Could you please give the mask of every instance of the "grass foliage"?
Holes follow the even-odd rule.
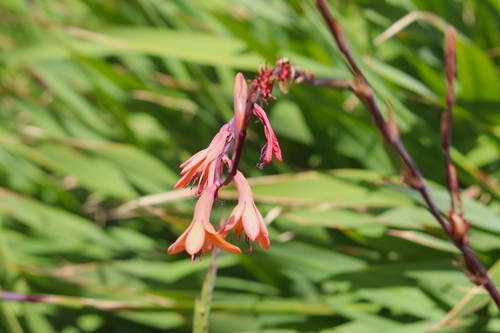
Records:
[[[283,56],[320,77],[352,77],[310,0],[167,1],[163,0],[4,0],[0,2],[0,287],[4,291],[58,295],[43,303],[0,302],[0,331],[9,333],[146,332],[190,332],[195,298],[200,289],[210,258],[191,264],[186,253],[168,257],[165,250],[190,223],[195,201],[191,190],[173,191],[181,162],[208,144],[221,125],[231,119],[233,80],[239,70],[251,79],[259,65]],[[270,222],[271,250],[255,250],[253,256],[221,253],[210,322],[210,333],[249,332],[276,333],[309,332],[336,333],[499,332],[498,312],[481,289],[476,288],[449,262],[461,260],[417,195],[398,182],[399,160],[382,143],[364,107],[348,92],[294,85],[288,95],[276,92],[278,99],[265,106],[283,149],[284,163],[274,162],[263,171],[255,168],[264,138],[261,128],[252,124],[240,167],[252,179],[255,200]],[[375,47],[372,41],[405,14],[428,10],[458,30],[458,77],[452,153],[466,196],[466,216],[473,224],[470,233],[471,244],[500,286],[500,180],[500,79],[498,72],[500,5],[494,0],[411,0],[343,1],[330,1],[331,9],[345,27],[354,54],[375,89],[379,102],[391,101],[405,143],[432,186],[432,193],[443,212],[449,209],[439,132],[445,89],[441,28],[421,19]],[[220,191],[225,203],[212,211],[214,224],[231,211],[236,194],[233,187]]]

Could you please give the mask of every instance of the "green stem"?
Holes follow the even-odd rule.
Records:
[[[220,249],[214,248],[212,255],[210,259],[210,264],[207,273],[205,277],[200,296],[196,300],[194,312],[193,327],[193,333],[208,333],[208,321],[212,300],[212,296],[216,278],[217,268],[217,259],[220,253]]]
[[[5,269],[5,267],[9,267],[9,263],[12,262],[12,254],[3,233],[3,221],[0,220],[0,266],[3,267],[3,272],[1,275],[0,293],[2,293],[2,288],[12,288],[18,272],[13,272],[12,269]],[[23,333],[23,330],[17,318],[12,310],[11,306],[0,300],[0,327],[3,326],[7,333]]]

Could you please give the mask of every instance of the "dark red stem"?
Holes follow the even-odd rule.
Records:
[[[354,82],[351,86],[353,91],[357,96],[365,105],[372,116],[377,128],[387,143],[395,150],[402,160],[411,175],[412,179],[411,184],[414,189],[420,192],[429,209],[432,214],[440,224],[444,231],[462,253],[468,269],[476,276],[481,279],[474,282],[484,285],[487,290],[499,309],[500,309],[500,295],[487,273],[486,269],[469,247],[467,242],[454,236],[452,229],[441,214],[435,203],[431,197],[420,170],[406,149],[399,136],[391,132],[387,122],[384,119],[376,102],[372,88],[360,70],[350,52],[349,47],[342,26],[331,15],[327,7],[325,0],[317,0],[317,6],[338,46],[340,51],[347,61],[354,75]],[[452,72],[452,66],[447,64],[447,74],[448,80],[447,99],[448,111],[445,118],[446,128],[446,138],[443,138],[443,147],[445,151],[449,185],[451,177],[448,166],[452,165],[449,154],[451,129],[451,110],[453,103],[454,97],[452,89],[453,80],[450,81],[448,74]],[[452,194],[451,192],[453,202],[453,191]]]

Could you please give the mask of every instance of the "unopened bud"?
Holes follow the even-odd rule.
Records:
[[[457,214],[456,212],[452,211],[451,210],[448,214],[448,219],[452,229],[452,236],[455,241],[464,242],[462,243],[467,244],[468,240],[467,233],[470,226],[470,223],[466,222],[461,214]]]
[[[449,25],[446,31],[445,40],[444,50],[446,73],[447,80],[450,85],[452,84],[456,74],[456,49],[455,30],[453,26]]]
[[[416,190],[420,190],[424,185],[423,180],[420,178],[416,176],[403,164],[400,175],[399,180]]]
[[[456,170],[455,166],[452,164],[451,164],[447,166],[450,180],[450,188],[453,193],[452,193],[455,197],[459,197],[459,188]]]
[[[247,96],[247,85],[245,79],[241,73],[237,73],[235,80],[233,97],[234,99],[234,130],[236,137],[242,129],[245,117],[245,113]]]
[[[357,97],[362,97],[363,99],[368,100],[372,98],[373,96],[373,91],[366,81],[361,75],[357,74],[356,73],[354,80],[353,91],[359,96]]]

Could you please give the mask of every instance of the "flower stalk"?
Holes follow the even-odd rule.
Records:
[[[247,253],[251,254],[254,241],[267,250],[270,245],[266,223],[255,205],[250,185],[238,168],[248,126],[253,115],[257,116],[263,125],[267,142],[262,149],[259,166],[261,168],[271,162],[273,155],[282,162],[280,147],[265,111],[256,103],[260,96],[267,104],[267,98],[273,97],[271,93],[274,83],[278,81],[283,90],[288,82],[292,81],[289,62],[283,59],[273,71],[267,67],[251,83],[249,89],[241,72],[236,75],[234,89],[234,116],[229,123],[223,125],[208,147],[194,155],[181,165],[181,178],[174,187],[179,188],[193,186],[198,182],[196,193],[199,197],[191,225],[168,249],[168,254],[174,254],[185,250],[191,257],[192,262],[197,254],[201,256],[210,252],[215,247],[200,295],[195,304],[193,333],[208,333],[208,319],[216,277],[217,265],[217,257],[221,250],[233,253],[242,253],[239,248],[229,243],[224,239],[230,230],[234,228],[239,241],[244,230],[245,238],[250,247]],[[217,233],[209,220],[214,200],[220,187],[229,185],[234,179],[240,200],[228,220]],[[225,181],[222,178],[224,167],[229,168]],[[234,143],[233,158],[229,159],[228,154]]]

